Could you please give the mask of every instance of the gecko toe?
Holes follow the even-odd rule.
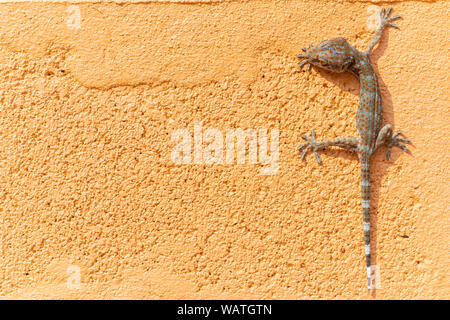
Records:
[[[402,143],[411,143],[411,141],[407,138],[397,138],[397,142],[398,141]]]
[[[396,24],[392,23],[389,22],[388,25],[396,29],[400,29],[399,28]]]
[[[306,144],[303,144],[297,147],[297,150],[300,151],[301,151],[308,146],[308,143],[304,143]]]
[[[314,150],[315,157],[318,164],[322,164],[322,162],[321,158],[316,150],[315,152]]]
[[[393,134],[392,139],[398,142],[407,143],[411,143],[411,140],[406,137],[405,136],[404,134],[400,129]],[[403,136],[403,138],[400,138],[400,136]]]
[[[310,63],[306,60],[303,61],[299,63],[299,68],[302,69],[303,69],[303,67],[307,64],[308,64]],[[308,66],[310,66],[309,64]]]
[[[308,144],[306,147],[306,149],[302,152],[301,159],[304,160],[305,160],[307,153],[311,148],[311,145]]]
[[[401,131],[403,130],[399,130],[395,132],[394,132],[392,136],[392,137],[394,140],[398,138],[398,137],[402,135],[404,136],[403,132]]]

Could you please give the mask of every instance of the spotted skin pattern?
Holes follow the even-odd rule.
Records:
[[[403,151],[408,151],[407,147],[401,143],[410,143],[408,139],[399,137],[402,131],[393,132],[392,126],[388,123],[382,128],[382,102],[380,88],[377,80],[377,76],[370,62],[369,56],[372,50],[380,40],[384,28],[388,26],[398,28],[393,22],[401,17],[399,16],[389,17],[392,10],[392,8],[379,10],[380,23],[370,44],[365,52],[361,52],[354,48],[344,38],[336,38],[324,41],[316,47],[312,45],[303,49],[304,53],[297,56],[301,59],[300,68],[306,65],[309,71],[313,65],[333,72],[350,72],[360,80],[360,96],[356,119],[356,125],[360,138],[337,138],[327,141],[317,142],[314,130],[311,131],[311,137],[301,136],[307,142],[298,147],[298,151],[302,151],[301,159],[305,158],[308,151],[312,150],[318,163],[322,162],[318,152],[332,146],[340,147],[358,154],[361,165],[361,188],[363,223],[368,291],[371,287],[371,279],[370,230],[370,159],[374,152],[382,145],[387,145],[386,159],[390,160],[390,153],[393,146],[400,147]]]

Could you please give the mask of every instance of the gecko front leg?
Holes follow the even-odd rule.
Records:
[[[398,136],[402,135],[402,131],[393,132],[392,125],[388,124],[382,128],[378,134],[375,147],[376,151],[381,145],[386,144],[387,148],[386,159],[390,161],[391,154],[391,150],[394,145],[400,148],[404,151],[408,152],[410,150],[403,144],[410,143],[410,140],[406,138],[401,138]]]
[[[304,135],[302,137],[307,143],[301,145],[297,148],[299,151],[303,151],[301,156],[302,160],[305,159],[306,155],[309,150],[313,151],[315,155],[316,160],[319,164],[323,163],[318,153],[318,150],[324,150],[329,147],[332,146],[340,147],[352,152],[358,152],[358,139],[352,138],[336,138],[328,141],[316,142],[316,135],[313,129],[311,132],[311,138]]]
[[[386,26],[390,26],[394,28],[398,29],[398,26],[392,22],[394,21],[401,18],[399,15],[397,15],[393,17],[389,17],[390,14],[392,10],[392,8],[388,8],[387,10],[383,8],[383,9],[379,11],[380,24],[379,25],[375,33],[371,42],[365,52],[366,55],[369,55],[372,50],[380,40],[382,35],[383,30]]]

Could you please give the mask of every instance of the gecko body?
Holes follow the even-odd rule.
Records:
[[[403,151],[408,151],[407,147],[401,143],[410,143],[408,139],[399,137],[402,131],[393,132],[392,126],[388,123],[382,128],[382,97],[376,74],[370,62],[370,53],[381,38],[383,30],[386,26],[397,27],[393,22],[401,16],[388,17],[393,9],[386,9],[379,11],[380,23],[370,44],[365,52],[361,52],[354,48],[344,38],[336,38],[324,41],[316,47],[312,45],[303,49],[304,53],[297,56],[304,61],[299,64],[300,68],[307,65],[309,69],[314,66],[334,72],[350,72],[360,80],[360,96],[356,118],[356,125],[360,138],[337,138],[327,141],[317,142],[314,130],[311,131],[311,137],[302,136],[306,143],[297,148],[303,152],[301,156],[303,160],[309,150],[313,151],[318,163],[322,162],[318,152],[331,146],[341,147],[358,154],[361,165],[361,192],[364,238],[368,291],[371,287],[370,220],[370,159],[374,152],[382,145],[387,145],[386,159],[390,160],[390,153],[393,146],[400,147]]]

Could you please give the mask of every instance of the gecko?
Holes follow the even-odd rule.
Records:
[[[337,138],[327,141],[316,141],[316,133],[312,129],[310,137],[303,134],[302,138],[307,142],[297,147],[302,153],[300,159],[304,160],[308,152],[313,150],[317,163],[323,163],[317,151],[323,150],[331,146],[340,147],[357,154],[360,162],[360,175],[364,240],[367,280],[367,288],[370,293],[371,286],[370,206],[370,163],[371,157],[378,148],[383,145],[387,146],[386,159],[390,160],[392,147],[395,146],[409,152],[405,144],[411,142],[399,131],[394,132],[392,125],[387,124],[382,127],[382,97],[376,74],[370,62],[370,53],[380,40],[384,29],[388,26],[398,29],[397,25],[392,22],[400,18],[399,14],[390,18],[392,8],[378,10],[379,24],[367,49],[363,52],[359,51],[353,47],[343,38],[335,38],[321,42],[318,46],[311,45],[307,48],[302,49],[304,53],[297,56],[301,61],[298,66],[302,69],[306,64],[309,71],[312,66],[339,73],[350,72],[360,81],[360,97],[356,117],[356,125],[360,138]]]

